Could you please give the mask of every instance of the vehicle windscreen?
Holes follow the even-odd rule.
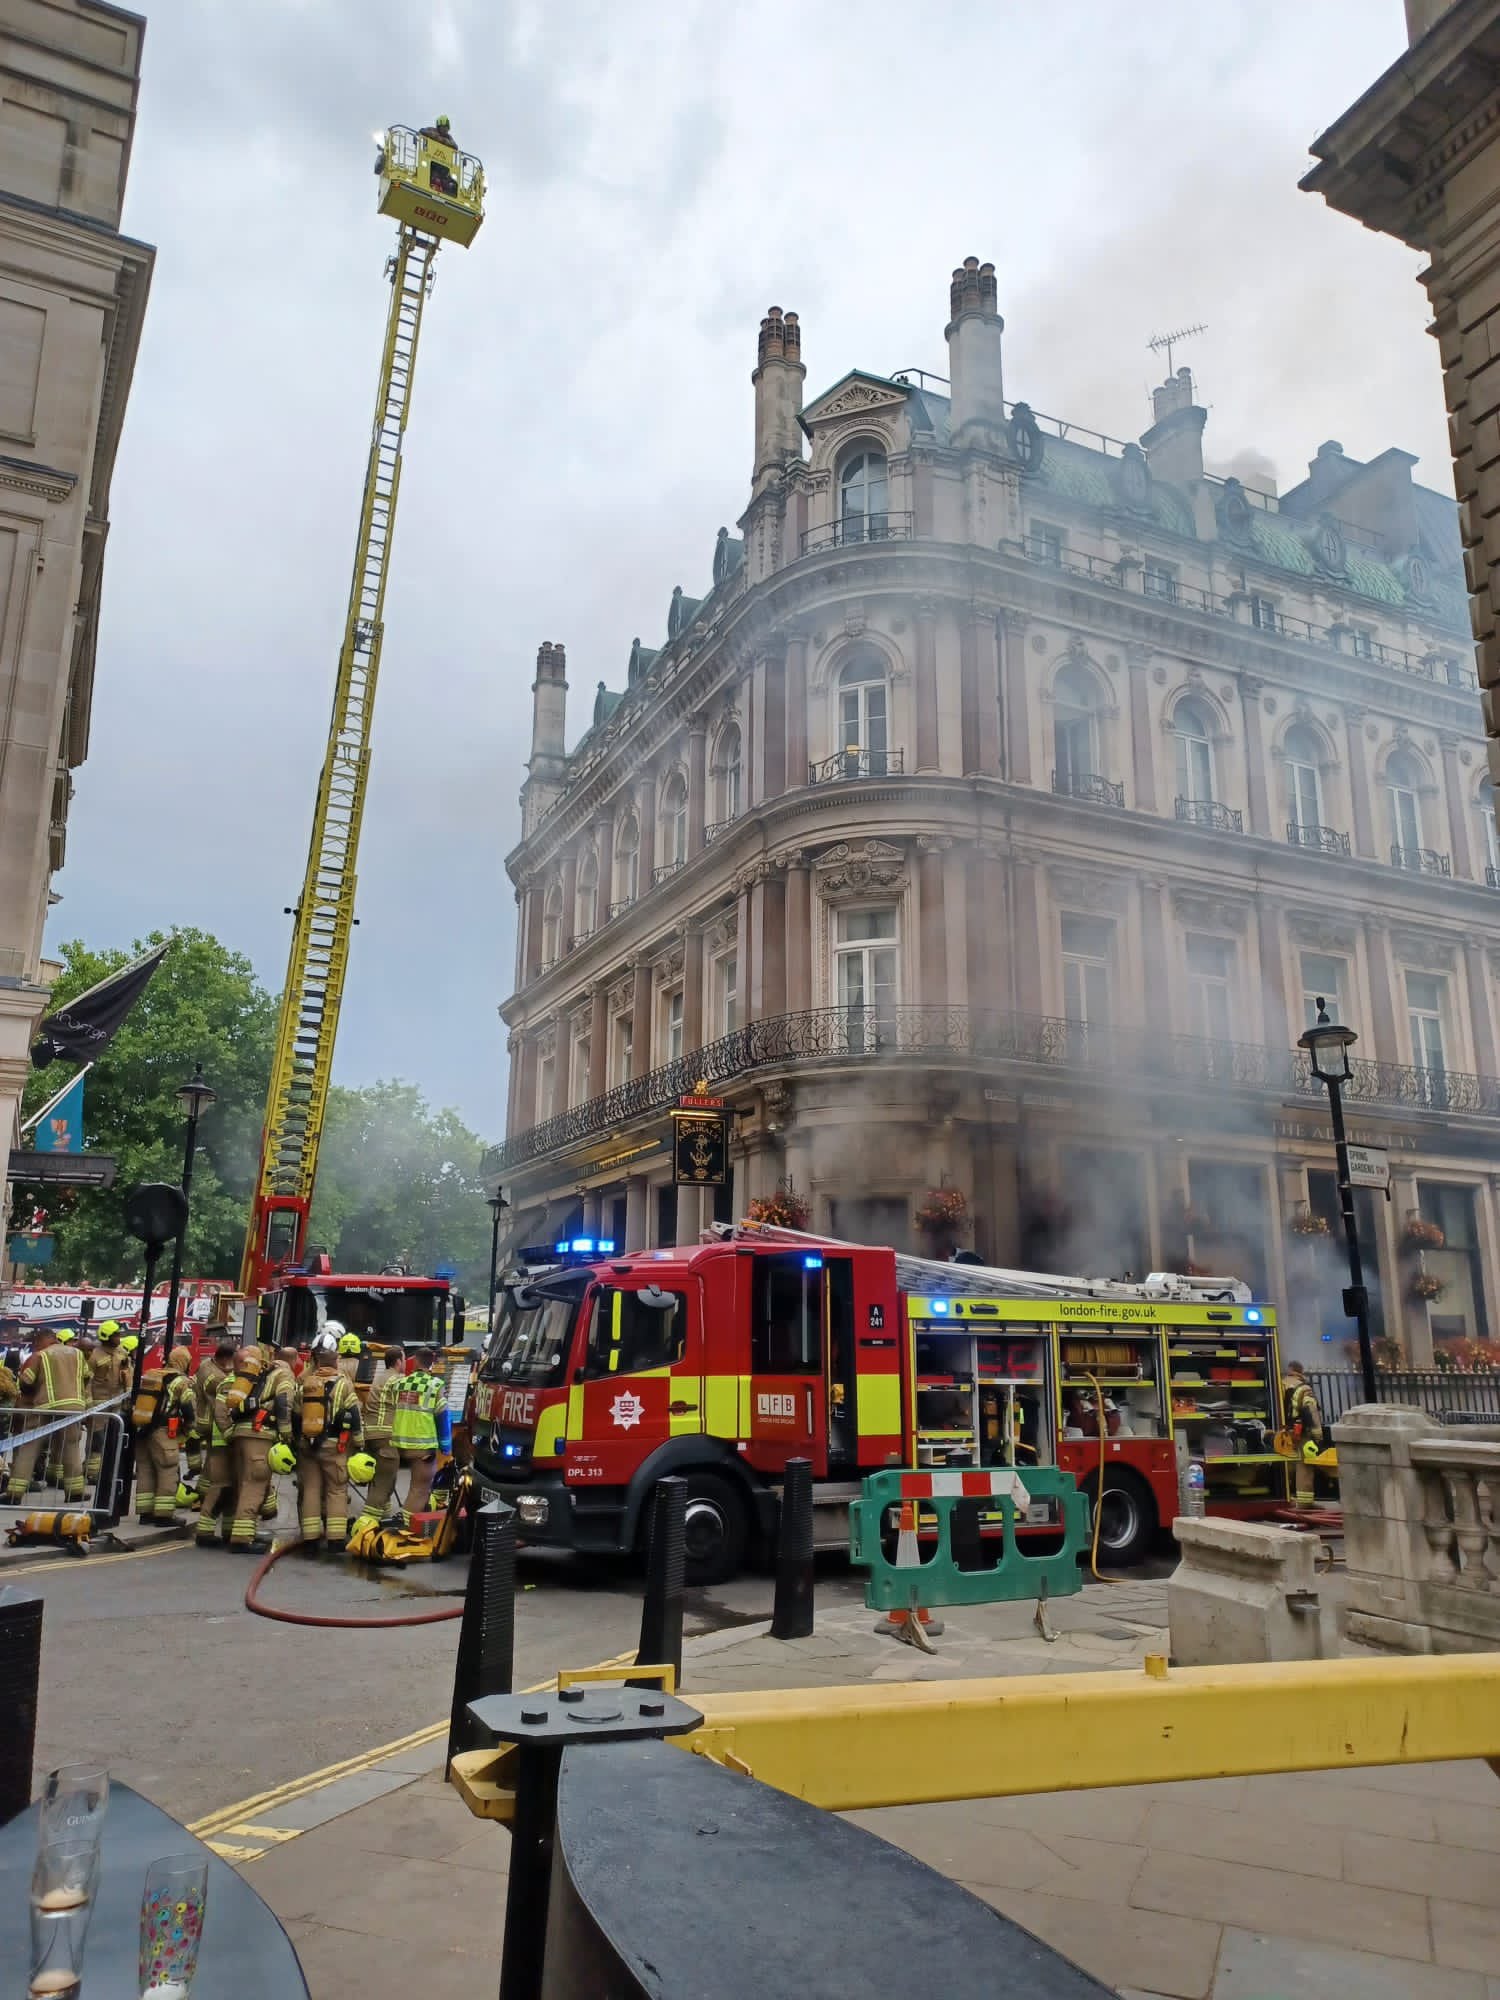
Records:
[[[370,1286],[316,1286],[289,1288],[285,1294],[287,1319],[282,1339],[298,1345],[308,1342],[329,1317],[341,1322],[346,1330],[378,1344],[398,1343],[408,1348],[433,1344],[435,1293],[427,1290]]]
[[[480,1368],[481,1379],[530,1386],[543,1386],[559,1380],[566,1364],[580,1302],[577,1289],[564,1296],[543,1296],[523,1287],[519,1304],[515,1293],[507,1292]]]

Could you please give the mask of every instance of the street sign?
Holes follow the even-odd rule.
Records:
[[[1388,1193],[1390,1185],[1389,1154],[1385,1150],[1366,1146],[1351,1145],[1347,1148],[1350,1186],[1375,1188]]]

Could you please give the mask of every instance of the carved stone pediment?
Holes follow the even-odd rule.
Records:
[[[1391,936],[1392,951],[1402,965],[1423,971],[1452,971],[1456,962],[1456,943],[1451,940],[1405,930],[1393,930]]]
[[[1341,922],[1315,910],[1290,910],[1287,915],[1287,927],[1294,939],[1316,950],[1331,952],[1354,953],[1358,941],[1357,926],[1351,922]]]
[[[627,978],[614,982],[608,989],[606,1002],[609,1013],[616,1014],[626,1010],[632,1005],[632,979]]]
[[[1047,874],[1052,896],[1058,905],[1071,911],[1116,913],[1126,908],[1126,887],[1122,878],[1067,866],[1049,866]]]
[[[544,1060],[553,1056],[556,1048],[556,1020],[549,1020],[538,1029],[534,1037],[536,1053],[539,1060]]]
[[[717,916],[704,927],[703,938],[705,950],[713,957],[725,951],[736,942],[738,935],[738,907],[732,907]]]
[[[1179,890],[1173,893],[1172,906],[1174,914],[1180,922],[1195,929],[1243,934],[1247,927],[1250,913],[1250,903],[1198,891]]]
[[[893,412],[905,406],[906,393],[876,378],[864,376],[856,371],[835,386],[802,412],[802,423],[810,431],[829,421]]]
[[[873,838],[861,841],[840,843],[820,856],[815,865],[815,878],[820,896],[828,900],[846,900],[864,897],[874,893],[897,896],[907,887],[906,856],[900,848]]]

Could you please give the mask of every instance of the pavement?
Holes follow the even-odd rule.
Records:
[[[955,1880],[1134,2000],[1500,2000],[1500,1782],[1484,1763],[1450,1764],[1146,1786],[856,1812],[850,1818]],[[426,2000],[466,2000],[495,1986],[500,1956],[509,1834],[472,1816],[442,1780],[444,1737],[437,1726],[296,1786],[212,1816],[201,1827],[284,1920],[317,2000],[380,2000],[420,1989]],[[846,1588],[823,1589],[815,1631],[807,1641],[774,1642],[762,1620],[722,1625],[686,1642],[684,1693],[986,1675],[1140,1669],[1146,1653],[1167,1651],[1164,1581],[1095,1586],[1051,1604],[1052,1644],[1036,1631],[1030,1604],[954,1610],[932,1659],[874,1635],[873,1618]]]

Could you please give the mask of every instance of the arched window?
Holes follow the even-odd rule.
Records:
[[[1323,823],[1323,806],[1321,790],[1321,747],[1318,737],[1311,728],[1299,724],[1288,731],[1285,739],[1288,835],[1295,842],[1305,835],[1315,836]]]
[[[1177,795],[1179,799],[1194,803],[1211,803],[1215,797],[1213,730],[1209,712],[1202,702],[1192,696],[1178,701],[1172,720],[1175,754]]]
[[[889,768],[889,718],[887,676],[883,661],[873,653],[860,653],[843,667],[838,682],[839,716],[839,747],[846,775],[886,776]]]
[[[561,955],[563,900],[561,886],[555,881],[548,887],[544,900],[542,930],[542,963],[544,967],[555,963]]]
[[[840,540],[845,543],[885,539],[888,532],[888,502],[887,463],[884,453],[875,450],[865,450],[846,460],[840,475]]]
[[[1097,684],[1086,668],[1071,662],[1061,669],[1054,685],[1054,791],[1066,796],[1085,795],[1089,781],[1101,775]]]
[[[612,906],[616,909],[625,907],[635,900],[638,893],[638,872],[640,839],[638,822],[633,814],[627,813],[616,829],[614,853],[614,876]]]
[[[1487,776],[1478,787],[1476,806],[1479,823],[1479,851],[1486,866],[1486,879],[1490,887],[1500,888],[1500,827],[1497,827],[1495,787]]]
[[[1394,865],[1421,872],[1423,836],[1421,794],[1424,779],[1422,767],[1414,754],[1405,748],[1397,748],[1388,759],[1385,768],[1385,781],[1388,792],[1389,827]]]
[[[687,859],[688,825],[688,794],[686,781],[680,772],[674,772],[663,787],[660,808],[660,833],[661,867],[674,869]]]
[[[722,731],[718,740],[713,770],[714,788],[714,804],[713,819],[717,826],[725,825],[738,817],[741,809],[741,735],[738,725],[730,723]]]
[[[576,884],[574,933],[577,940],[588,937],[598,926],[599,916],[598,904],[599,874],[597,854],[591,848],[579,863]]]

